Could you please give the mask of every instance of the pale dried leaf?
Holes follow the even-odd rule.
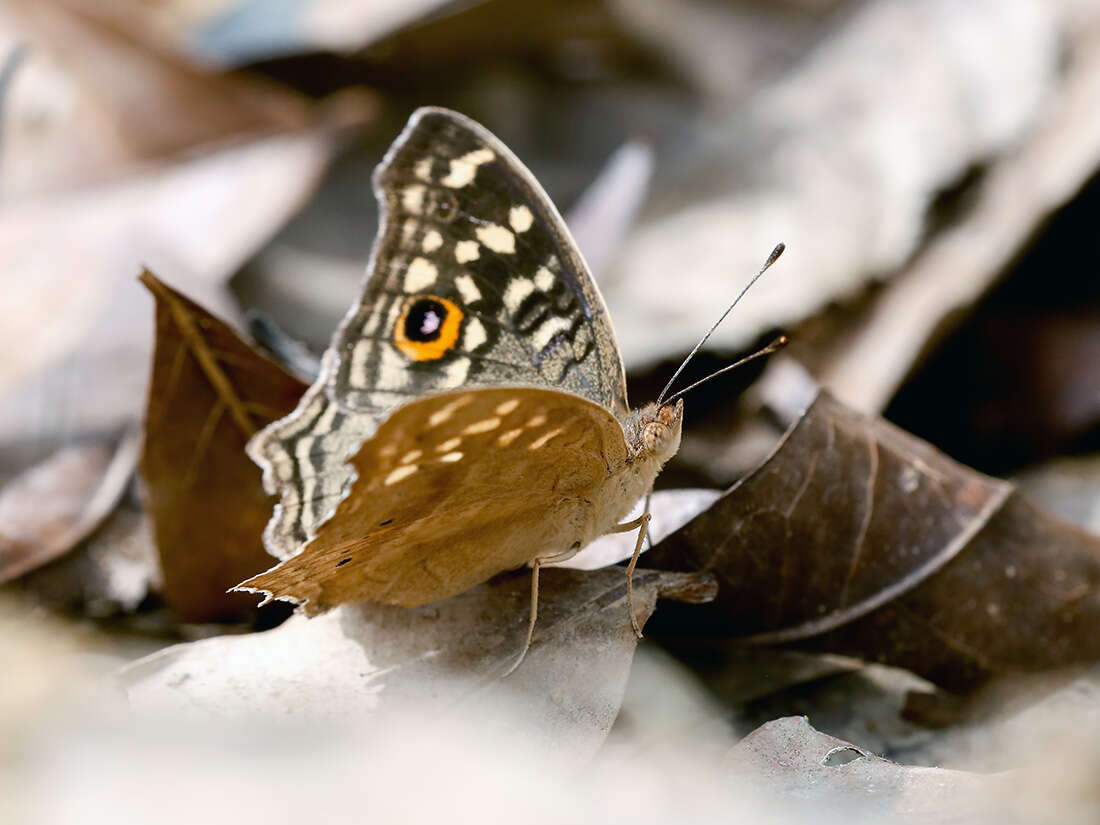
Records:
[[[1036,0],[992,0],[963,4],[886,0],[861,5],[799,65],[738,109],[718,139],[686,169],[669,173],[653,185],[655,196],[608,275],[605,290],[628,365],[654,362],[672,351],[687,351],[713,320],[715,303],[733,296],[778,240],[790,243],[783,261],[742,303],[736,323],[722,326],[711,341],[713,348],[744,346],[769,328],[799,320],[905,263],[922,238],[926,213],[936,194],[972,166],[1013,146],[1036,123],[1055,82],[1058,63],[1057,20],[1053,10]]]
[[[952,322],[987,291],[1049,216],[1073,197],[1100,166],[1100,114],[1094,102],[1100,98],[1100,37],[1077,38],[1066,73],[1043,118],[1024,145],[994,165],[979,186],[976,201],[958,224],[934,239],[852,323],[848,332],[810,355],[820,382],[851,406],[867,412],[882,411],[921,355],[951,330]],[[1100,23],[1100,13],[1094,9],[1094,25]]]
[[[276,0],[202,0],[174,0],[153,4],[127,0],[127,10],[197,59],[212,65],[231,65],[304,52],[359,50],[447,5],[447,0],[307,0],[290,5]]]
[[[529,577],[523,573],[503,577],[435,605],[412,609],[366,603],[343,605],[311,620],[300,613],[275,630],[249,636],[217,638],[170,648],[132,665],[122,675],[122,684],[135,708],[160,708],[205,718],[236,718],[252,715],[331,720],[393,721],[403,712],[420,709],[437,715],[462,711],[484,720],[487,731],[518,723],[514,714],[503,710],[523,704],[521,723],[545,750],[586,759],[600,746],[618,711],[636,642],[626,614],[624,575],[622,569],[588,572],[549,570],[543,573],[539,617],[534,644],[520,668],[505,679],[500,679],[519,654],[526,629]],[[638,570],[634,583],[635,606],[648,618],[667,575]]]
[[[115,507],[131,477],[137,460],[138,440],[136,433],[130,433],[116,445],[100,442],[64,448],[11,481],[0,490],[0,582],[16,578],[64,555],[89,535]]]
[[[808,806],[802,812],[829,810],[833,816],[848,822],[922,822],[935,823],[988,821],[998,794],[1011,787],[1010,777],[992,777],[934,768],[903,766],[875,756],[857,746],[815,730],[805,717],[788,717],[768,722],[743,739],[726,758],[730,772],[781,798]]]
[[[596,177],[573,206],[567,217],[567,223],[577,245],[597,280],[621,247],[648,193],[648,187],[654,171],[655,158],[652,145],[635,139],[624,144],[616,150]]]

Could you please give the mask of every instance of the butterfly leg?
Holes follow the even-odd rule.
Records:
[[[517,659],[503,676],[506,677],[510,675],[517,669],[524,659],[532,642],[537,619],[539,575],[540,569],[543,565],[563,562],[573,558],[579,551],[579,547],[556,554],[542,557],[537,557],[532,561],[531,596],[530,614],[527,631],[523,647]]]
[[[631,559],[626,569],[627,591],[627,604],[632,628],[637,638],[642,639],[643,635],[637,621],[633,603],[632,576],[644,544],[651,518],[650,505],[651,494],[647,494],[643,514],[637,519],[618,525],[609,532],[613,533],[626,532],[638,528],[638,536]]]

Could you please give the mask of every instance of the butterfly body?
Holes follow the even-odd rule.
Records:
[[[682,403],[628,409],[621,358],[602,299],[560,216],[532,176],[498,139],[465,117],[445,110],[423,109],[416,112],[374,175],[383,217],[361,301],[350,310],[323,359],[321,375],[292,414],[256,435],[248,452],[263,467],[266,488],[281,497],[265,533],[265,545],[282,562],[241,587],[303,602],[310,611],[361,598],[413,607],[459,593],[506,569],[575,551],[619,524],[679,446]]]

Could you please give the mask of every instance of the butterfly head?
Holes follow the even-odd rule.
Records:
[[[672,457],[679,449],[683,411],[683,399],[678,399],[674,402],[662,404],[651,403],[631,412],[624,423],[628,442],[635,455],[656,460],[662,464]]]

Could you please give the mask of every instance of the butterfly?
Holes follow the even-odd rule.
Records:
[[[564,222],[537,180],[500,140],[468,117],[439,107],[417,109],[373,175],[382,219],[361,299],[351,308],[322,359],[320,375],[292,413],[256,434],[246,449],[262,470],[266,491],[279,497],[263,541],[280,563],[237,587],[300,603],[311,613],[349,601],[364,600],[414,607],[456,595],[504,571],[530,564],[534,570],[528,643],[536,614],[538,569],[547,562],[564,560],[605,533],[637,528],[640,551],[649,515],[623,523],[634,504],[650,492],[658,472],[680,446],[683,400],[628,408],[623,362],[605,303]]]

